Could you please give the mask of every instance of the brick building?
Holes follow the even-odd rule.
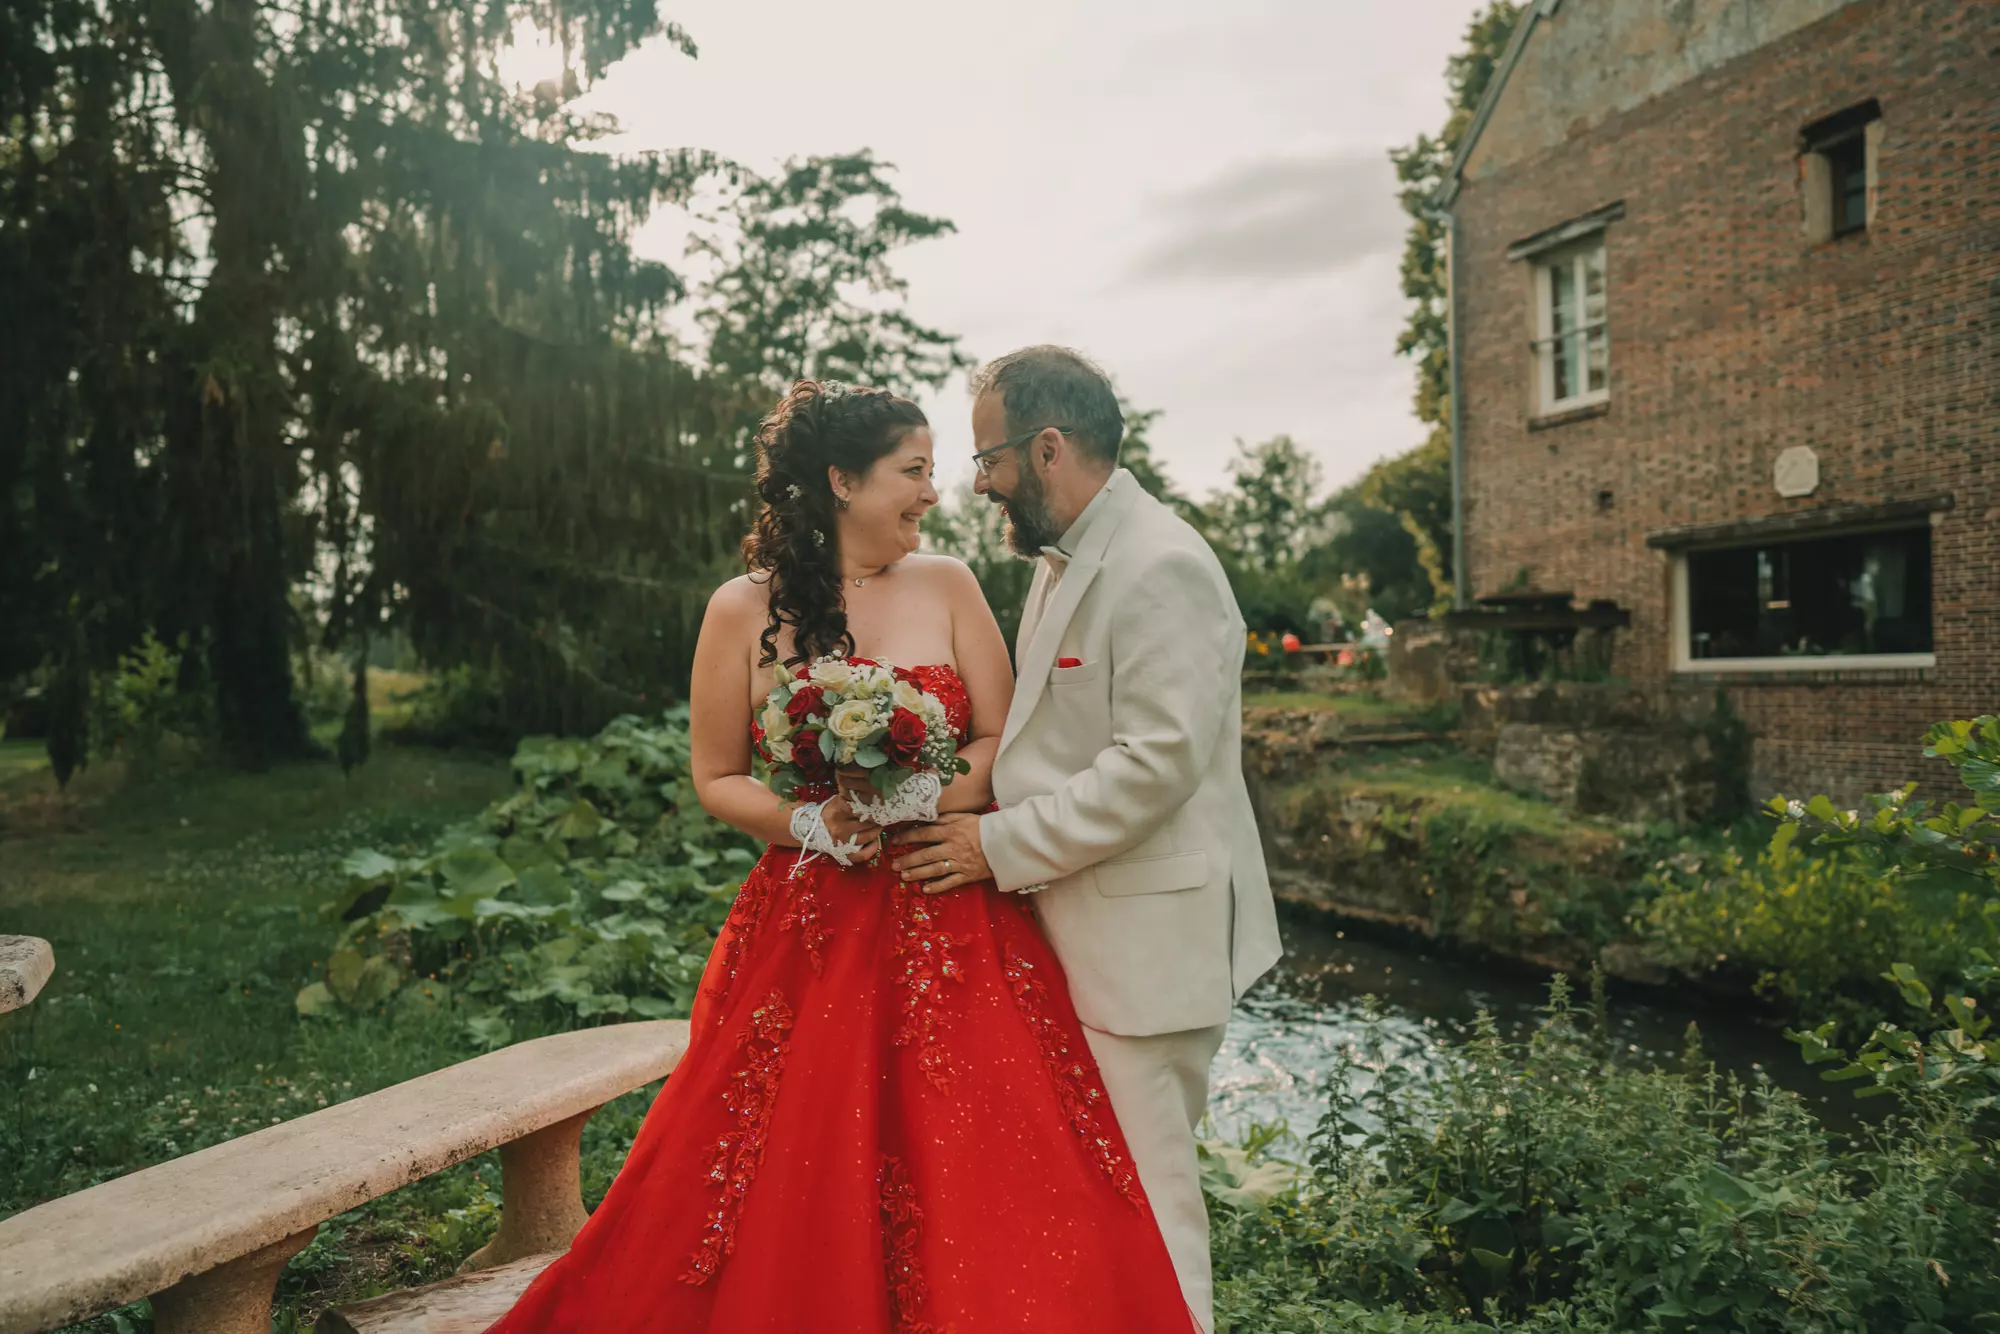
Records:
[[[1451,215],[1462,599],[1526,584],[1615,601],[1633,613],[1613,670],[1637,683],[1720,683],[1757,734],[1752,780],[1761,791],[1828,791],[1845,801],[1919,774],[1918,740],[1931,721],[2000,710],[2000,5],[1988,0],[1531,0],[1439,200]]]

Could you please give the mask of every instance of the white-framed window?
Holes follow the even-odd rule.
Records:
[[[1538,335],[1535,343],[1540,411],[1545,415],[1606,400],[1609,392],[1609,362],[1605,249],[1601,232],[1589,241],[1537,259],[1535,273],[1538,313]]]
[[[1918,523],[1684,550],[1674,557],[1674,643],[1678,672],[1787,671],[1815,668],[1884,669],[1935,667],[1932,615],[1931,528]]]

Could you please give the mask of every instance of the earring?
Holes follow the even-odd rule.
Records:
[[[850,501],[845,497],[835,495],[835,502],[837,509],[844,511],[850,507]]]

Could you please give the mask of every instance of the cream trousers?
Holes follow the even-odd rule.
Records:
[[[1224,1026],[1142,1037],[1111,1035],[1084,1025],[1084,1030],[1144,1189],[1164,1237],[1188,1304],[1206,1330],[1214,1330],[1213,1291],[1207,1213],[1201,1187],[1195,1134],[1206,1109],[1210,1066],[1224,1039]]]

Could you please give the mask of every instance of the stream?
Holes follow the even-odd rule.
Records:
[[[1316,1124],[1326,1105],[1321,1082],[1338,1066],[1341,1049],[1360,1043],[1365,1030],[1364,997],[1378,998],[1387,1053],[1417,1070],[1435,1069],[1441,1051],[1470,1037],[1479,1011],[1491,1012],[1508,1039],[1526,1036],[1546,1001],[1547,976],[1521,965],[1467,959],[1414,942],[1362,933],[1306,910],[1281,910],[1287,958],[1239,1003],[1212,1074],[1210,1112],[1221,1136],[1236,1139],[1254,1123],[1282,1120],[1301,1137]],[[1641,1067],[1677,1065],[1689,1022],[1699,1025],[1704,1051],[1719,1068],[1749,1080],[1761,1072],[1802,1095],[1823,1121],[1838,1129],[1853,1125],[1856,1104],[1848,1088],[1823,1084],[1776,1025],[1749,1013],[1733,1014],[1709,1004],[1674,1005],[1664,993],[1638,997],[1613,990],[1608,1007],[1613,1032],[1629,1060]],[[1574,979],[1578,1009],[1588,1010],[1587,979]]]

